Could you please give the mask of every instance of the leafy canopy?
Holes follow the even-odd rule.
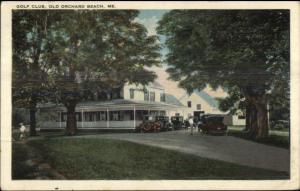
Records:
[[[164,15],[157,28],[159,33],[166,36],[166,44],[169,49],[169,53],[166,60],[170,67],[168,71],[171,75],[172,79],[180,81],[180,85],[190,91],[204,88],[207,83],[213,87],[222,86],[228,88],[235,86],[240,88],[251,85],[270,89],[275,88],[274,79],[285,79],[286,82],[289,77],[289,12],[285,10],[174,10]]]
[[[151,81],[156,77],[154,73],[144,68],[159,64],[159,46],[157,36],[147,36],[147,31],[145,27],[134,20],[138,15],[139,11],[131,10],[88,11],[81,10],[77,11],[63,11],[60,13],[64,19],[57,24],[52,35],[56,43],[51,64],[55,66],[51,76],[55,79],[58,92],[70,92],[73,94],[82,90],[97,90],[108,91],[113,88],[121,87],[125,82],[146,84]]]

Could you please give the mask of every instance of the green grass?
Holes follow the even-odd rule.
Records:
[[[247,179],[289,179],[288,173],[253,168],[215,160],[198,157],[193,155],[185,154],[174,151],[122,141],[105,139],[91,139],[77,138],[67,139],[62,138],[58,139],[33,140],[28,143],[40,154],[44,161],[48,163],[60,173],[64,175],[67,179],[115,179],[139,180],[178,179],[197,179],[201,180],[216,179],[236,179],[240,180]],[[13,156],[15,165],[20,166],[20,160],[15,158],[21,157],[14,152]],[[20,150],[19,145],[14,145],[14,150]]]
[[[33,173],[34,173],[36,169],[34,167],[26,165],[26,160],[30,159],[28,151],[25,145],[23,144],[17,143],[13,143],[12,156],[12,178],[15,179],[33,179]]]
[[[247,132],[243,131],[244,127],[238,126],[229,126],[228,129],[228,135],[229,135],[245,139],[268,145],[273,146],[289,149],[290,148],[290,144],[289,137],[285,132],[285,134],[278,132],[274,131],[270,131],[270,133],[268,137],[263,139],[254,139],[248,136]]]

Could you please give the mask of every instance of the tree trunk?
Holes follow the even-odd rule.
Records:
[[[36,108],[34,107],[30,107],[30,136],[36,136]]]
[[[67,110],[67,114],[66,131],[66,135],[75,135],[77,130],[77,125],[75,111],[76,106],[76,102],[74,101],[69,101],[66,105]]]
[[[249,101],[247,101],[246,108],[246,125],[244,130],[247,131],[251,130],[250,129],[251,115],[251,103],[250,105]]]
[[[257,96],[249,96],[249,100],[251,104],[249,124],[249,134],[250,136],[258,139],[262,138],[266,138],[268,135],[268,124],[267,105],[265,95],[261,95]]]
[[[268,119],[267,104],[265,98],[263,96],[259,96],[258,98],[257,96],[255,107],[256,105],[257,113],[257,118],[258,128],[259,126],[258,132],[256,138],[266,138],[268,135]]]
[[[249,112],[249,130],[248,132],[250,137],[255,138],[257,134],[258,130],[259,126],[258,128],[257,117],[257,111],[254,105],[250,105]]]
[[[30,113],[30,128],[29,135],[32,136],[36,136],[36,101],[33,99],[30,103],[30,109],[29,107]]]

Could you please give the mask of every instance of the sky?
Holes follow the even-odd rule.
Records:
[[[146,27],[148,31],[148,35],[157,35],[156,30],[156,28],[158,25],[159,20],[161,20],[164,14],[168,12],[170,10],[140,10],[140,13],[136,20],[138,22],[142,24]],[[167,67],[167,65],[162,63],[162,67],[155,67],[149,68],[154,71],[155,71],[158,77],[157,77],[156,81],[160,83],[165,89],[166,92],[174,95],[177,97],[179,97],[185,94],[184,90],[180,88],[178,88],[178,83],[170,80],[168,80],[169,75],[168,74],[165,70]],[[165,37],[159,34],[160,42],[161,43],[163,48],[161,49],[162,59],[163,60],[164,59],[167,52],[168,51],[166,47],[164,47],[164,43]]]
[[[158,25],[159,20],[161,20],[164,14],[170,11],[171,10],[140,10],[140,13],[136,20],[138,22],[142,24],[146,27],[148,31],[148,35],[157,35],[156,30],[156,28]],[[161,51],[163,57],[164,59],[167,52],[168,52],[166,47],[163,47]],[[160,40],[162,44],[164,43],[165,39],[165,37],[161,35],[159,35]]]

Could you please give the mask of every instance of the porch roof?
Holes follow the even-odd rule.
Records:
[[[123,109],[136,107],[134,108],[138,109],[177,109],[185,107],[181,105],[172,104],[161,102],[151,102],[135,100],[117,99],[116,100],[102,101],[87,101],[81,102],[77,104],[76,109]],[[66,108],[61,104],[50,103],[46,103],[44,104],[40,104],[39,103],[38,108],[43,109],[64,110]]]

